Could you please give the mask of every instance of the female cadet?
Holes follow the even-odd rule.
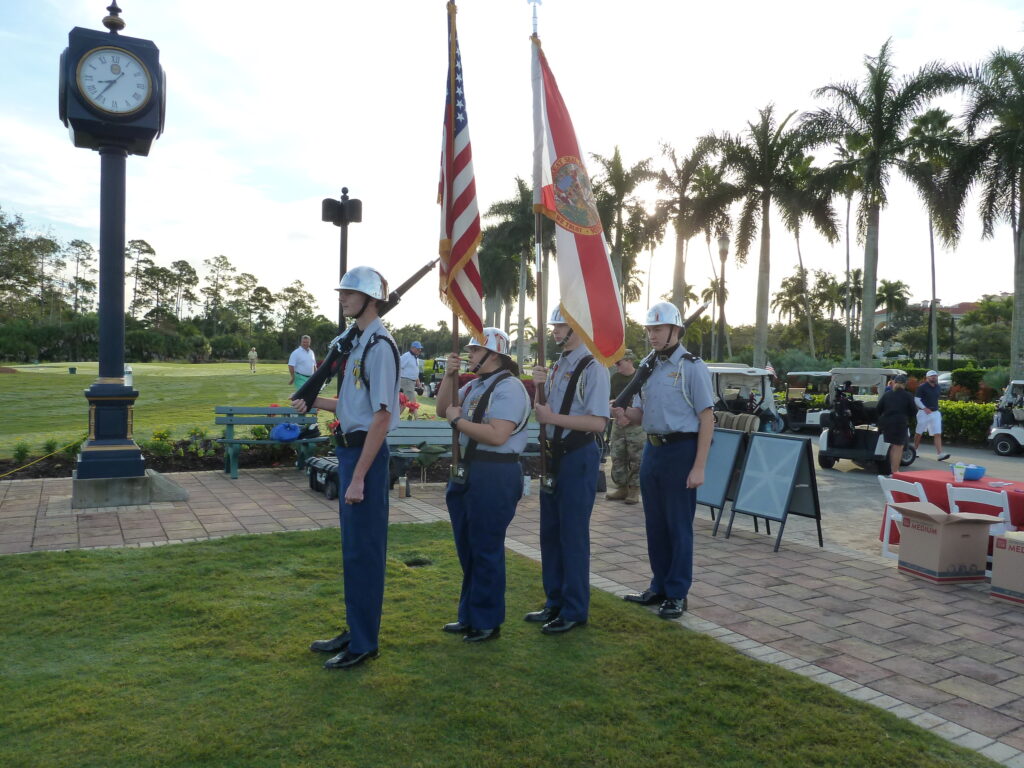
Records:
[[[547,404],[535,404],[537,421],[545,426],[548,449],[547,478],[542,486],[540,500],[540,541],[542,557],[542,578],[546,599],[544,607],[525,616],[527,622],[544,622],[540,630],[546,634],[564,633],[587,622],[589,603],[589,524],[596,493],[597,477],[601,451],[597,441],[605,429],[609,414],[610,380],[607,370],[593,359],[562,315],[560,308],[556,306],[549,321],[556,345],[563,351],[550,372],[543,366],[533,368],[534,383],[545,388]]]
[[[471,371],[480,375],[458,390],[460,359],[454,352],[447,359],[445,374],[437,395],[437,410],[444,413],[454,429],[460,433],[461,459],[449,484],[446,497],[456,547],[464,575],[456,621],[445,625],[444,631],[463,635],[466,642],[480,642],[497,638],[505,616],[504,594],[505,580],[504,538],[522,491],[522,473],[518,456],[526,447],[527,438],[524,429],[530,413],[530,400],[509,354],[510,339],[500,328],[483,328],[483,340],[472,339],[468,346]]]
[[[686,351],[680,342],[683,324],[679,310],[669,302],[660,302],[649,309],[645,323],[649,342],[657,355],[656,367],[644,385],[634,407],[613,409],[613,414],[621,425],[641,423],[648,436],[639,472],[652,577],[649,588],[642,593],[626,595],[625,600],[646,605],[660,603],[659,617],[676,618],[686,610],[688,592],[692,583],[693,547],[693,521],[696,505],[696,488],[703,484],[705,466],[714,430],[712,389],[709,372],[703,361]]]
[[[340,398],[317,396],[313,407],[336,411],[339,424],[336,433],[340,497],[339,508],[342,539],[344,594],[348,629],[332,639],[314,641],[310,650],[334,654],[324,665],[327,669],[349,669],[377,656],[384,587],[388,521],[389,453],[385,438],[389,430],[398,424],[398,347],[379,319],[379,305],[388,299],[387,282],[371,267],[359,266],[345,273],[337,289],[344,316],[354,319],[356,339],[349,353],[342,358]],[[292,400],[295,410],[305,412],[304,400]]]

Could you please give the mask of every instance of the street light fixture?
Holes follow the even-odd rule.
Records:
[[[724,316],[725,284],[724,270],[730,242],[728,235],[723,232],[718,238],[718,243],[721,269],[719,273],[718,298],[719,309],[718,326],[718,348],[720,357],[725,357],[726,341],[725,320]]]

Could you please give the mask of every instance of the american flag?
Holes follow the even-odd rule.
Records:
[[[457,10],[453,2],[448,2],[449,60],[438,202],[441,206],[440,251],[440,290],[442,299],[462,321],[475,338],[482,338],[483,290],[476,252],[481,239],[481,228],[476,193],[462,71],[455,21]]]
[[[770,362],[766,360],[765,370],[770,374],[772,378],[777,378],[777,374],[776,371]]]

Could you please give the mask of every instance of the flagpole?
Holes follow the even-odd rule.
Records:
[[[457,9],[454,2],[448,1],[447,8],[449,19],[449,112],[448,116],[449,124],[452,128],[451,135],[454,136],[455,126],[456,78],[456,59],[455,48],[457,39],[456,28],[456,17]],[[460,458],[460,433],[453,425],[451,441],[451,468],[453,472],[459,466]],[[453,307],[452,316],[451,353],[457,355],[459,351],[459,316]],[[453,383],[453,389],[451,401],[454,405],[458,403],[458,374]],[[453,145],[446,154],[450,162],[454,149]],[[448,194],[451,194],[451,180],[446,173],[446,181],[449,186]],[[449,374],[446,369],[445,375]]]
[[[546,333],[547,327],[544,296],[545,297],[543,262],[542,215],[539,210],[535,212],[535,264],[537,307],[537,365],[547,366],[546,347]],[[544,479],[547,473],[547,448],[546,428],[542,427],[539,433],[540,454],[539,465],[541,488],[544,488]],[[537,7],[543,0],[527,0],[532,6],[532,37],[538,39],[538,24]],[[545,386],[541,386],[535,390],[535,403],[546,404]]]

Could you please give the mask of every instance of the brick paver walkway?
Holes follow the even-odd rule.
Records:
[[[772,553],[772,539],[754,532],[748,518],[738,519],[731,538],[712,537],[708,512],[701,507],[696,525],[696,579],[682,625],[711,635],[753,657],[789,668],[853,697],[880,706],[1008,766],[1024,766],[1024,611],[991,601],[984,586],[936,586],[898,574],[894,561],[881,558],[877,541],[882,499],[874,476],[862,471],[818,473],[826,547],[818,549],[812,521],[790,518],[779,553]],[[171,476],[190,491],[190,501],[75,512],[70,509],[70,480],[0,481],[0,555],[42,550],[116,546],[150,546],[230,535],[337,526],[337,504],[309,490],[303,474],[285,469],[243,471],[236,482],[216,471]],[[592,523],[592,583],[615,594],[646,587],[649,578],[642,508],[601,499],[596,503]],[[414,486],[414,498],[392,500],[391,519],[394,523],[446,520],[442,485]],[[538,502],[536,494],[524,497],[507,535],[509,548],[538,559]]]

